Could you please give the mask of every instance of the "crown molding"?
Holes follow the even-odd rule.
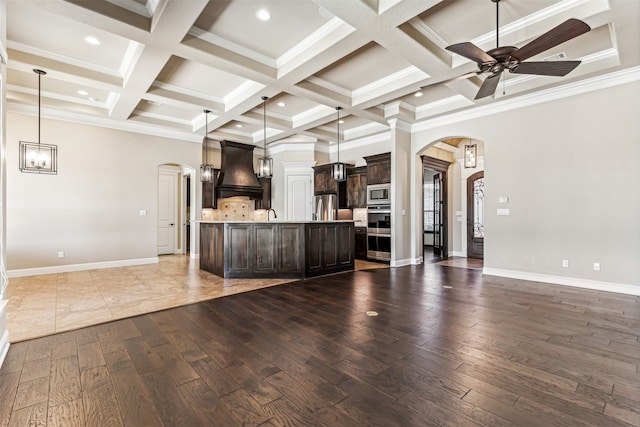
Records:
[[[503,100],[497,100],[491,103],[440,117],[422,121],[413,125],[411,131],[416,132],[423,131],[454,123],[483,117],[556,100],[633,82],[640,80],[640,66],[638,66],[576,82],[567,84],[525,95]]]
[[[187,131],[182,131],[171,128],[161,127],[155,124],[124,122],[101,117],[89,117],[85,115],[68,112],[63,112],[56,110],[47,110],[41,110],[41,118],[57,120],[79,124],[129,132],[161,137],[165,138],[198,143],[202,143],[202,135],[197,134]],[[35,116],[31,108],[24,108],[24,105],[11,102],[7,102],[7,111],[10,112],[24,115]]]
[[[411,125],[407,130],[411,132],[418,132],[458,122],[487,116],[510,110],[526,107],[542,103],[634,82],[640,80],[640,66],[638,66],[588,79],[513,98],[496,100],[492,103],[470,108],[431,119],[422,120]],[[89,116],[77,113],[48,109],[42,111],[42,117],[45,118],[123,131],[143,134],[197,143],[202,143],[202,136],[193,132],[164,127],[154,124],[149,124],[137,122],[124,122],[103,117]],[[378,133],[366,136],[341,143],[343,149],[351,149],[361,147],[373,143],[382,142],[389,139],[389,130],[385,129]],[[8,112],[34,116],[34,110],[22,104],[7,100],[6,107]],[[326,108],[309,111],[306,119],[325,113]],[[315,150],[321,152],[330,152],[328,148],[320,146],[316,143]],[[290,147],[290,143],[285,143],[280,150]]]

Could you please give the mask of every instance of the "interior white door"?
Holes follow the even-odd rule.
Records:
[[[158,191],[158,255],[171,254],[175,253],[176,243],[176,225],[177,199],[176,195],[177,189],[177,174],[159,172]]]
[[[299,175],[287,175],[287,219],[293,221],[306,221],[311,220],[312,204],[312,197],[311,187],[312,179],[310,174],[303,174]]]

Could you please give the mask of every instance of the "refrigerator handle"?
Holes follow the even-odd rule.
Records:
[[[322,197],[319,197],[317,200],[316,215],[316,220],[321,221],[319,220],[323,220],[323,201]]]

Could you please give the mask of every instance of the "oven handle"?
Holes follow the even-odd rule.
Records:
[[[367,233],[367,236],[382,237],[391,237],[391,234],[375,233]]]
[[[389,209],[368,209],[367,213],[368,212],[369,214],[384,213],[382,214],[386,213],[390,214],[391,212],[391,210]]]

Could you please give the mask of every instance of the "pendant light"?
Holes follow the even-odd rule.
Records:
[[[211,111],[206,109],[202,111],[205,113],[205,134],[203,140],[204,155],[203,156],[203,162],[200,167],[201,175],[200,173],[200,178],[202,182],[213,182],[213,169],[212,165],[208,163],[208,115]]]
[[[464,168],[475,168],[477,164],[477,144],[471,144],[471,140],[469,138],[467,143],[464,147]]]
[[[57,146],[50,144],[41,144],[41,76],[48,74],[44,71],[39,69],[32,69],[38,76],[38,138],[37,143],[22,141],[19,142],[19,167],[20,171],[26,173],[49,174],[57,174]]]
[[[339,181],[346,181],[346,167],[345,163],[340,163],[340,146],[339,148],[340,140],[340,111],[343,107],[336,107],[337,113],[337,162],[333,163],[332,170],[332,176],[334,180]]]
[[[266,125],[266,101],[269,99],[266,95],[261,98],[263,101],[263,124],[264,122],[263,130],[263,140],[264,146],[263,148],[264,152],[263,157],[258,159],[258,178],[271,178],[273,174],[273,159],[267,156],[267,148]]]

